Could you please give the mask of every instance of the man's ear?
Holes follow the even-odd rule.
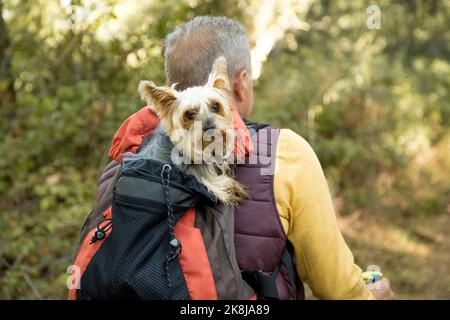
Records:
[[[220,57],[215,60],[215,61],[213,65],[212,70],[208,78],[207,86],[208,85],[222,90],[229,91],[230,89],[230,85],[228,76],[227,65],[226,59],[224,57]]]
[[[165,87],[159,87],[155,85],[152,81],[140,81],[138,89],[142,99],[146,101],[159,115],[164,115],[171,110],[172,105],[176,99],[176,92],[173,88]]]
[[[250,89],[247,84],[249,83],[248,80],[249,75],[246,69],[242,69],[237,73],[236,74],[234,78],[232,92],[234,97],[236,101],[241,102],[245,100],[245,96]]]

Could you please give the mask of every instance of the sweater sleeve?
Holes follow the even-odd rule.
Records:
[[[337,226],[336,219],[331,197],[325,177],[318,158],[308,142],[291,130],[281,129],[278,143],[274,183],[276,202],[280,217],[288,238],[294,247],[295,251],[297,271],[302,279],[311,289],[314,295],[320,299],[373,299],[372,295],[361,278],[362,270],[354,263],[354,259]]]

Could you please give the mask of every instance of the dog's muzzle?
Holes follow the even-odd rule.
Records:
[[[202,127],[204,132],[209,131],[207,130],[212,130],[216,129],[216,127],[213,122],[213,121],[209,119],[207,120],[202,122]]]

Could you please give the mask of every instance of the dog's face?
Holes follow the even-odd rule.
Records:
[[[207,82],[204,86],[192,87],[182,91],[176,91],[174,87],[157,87],[152,81],[141,81],[139,85],[139,91],[143,99],[156,111],[172,142],[184,157],[188,157],[187,161],[198,163],[198,160],[204,161],[208,159],[215,161],[231,156],[234,146],[234,134],[229,98],[230,86],[228,78],[225,58],[221,57],[215,61]]]

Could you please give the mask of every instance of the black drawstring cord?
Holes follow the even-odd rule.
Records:
[[[169,164],[164,164],[161,173],[161,177],[163,188],[165,200],[167,205],[169,237],[169,242],[171,250],[167,256],[165,263],[165,274],[167,281],[168,287],[171,287],[171,284],[169,270],[169,263],[177,258],[181,254],[182,248],[180,241],[176,237],[174,231],[174,216],[172,204],[170,200],[169,191],[169,187],[171,167]]]
[[[103,239],[106,235],[106,234],[112,227],[112,219],[104,219],[97,224],[97,229],[90,241],[90,244],[92,244],[99,240]],[[100,227],[101,224],[106,221],[109,221],[104,226]]]

